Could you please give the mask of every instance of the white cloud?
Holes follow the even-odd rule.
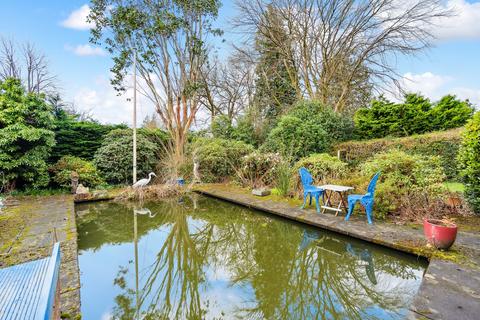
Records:
[[[67,45],[65,47],[66,50],[70,51],[79,56],[104,56],[107,54],[106,53],[103,49],[99,47],[95,47],[88,44],[83,44],[85,45],[78,45],[74,47]]]
[[[447,83],[453,79],[451,77],[433,74],[432,72],[427,72],[420,74],[414,74],[409,72],[404,74],[401,82],[401,86],[408,92],[421,93],[433,99],[441,98],[441,94],[439,94]]]
[[[67,28],[69,28],[79,30],[87,30],[93,27],[93,23],[91,23],[87,22],[87,16],[89,15],[90,11],[90,7],[86,4],[84,5],[78,9],[73,11],[65,20],[61,22],[61,25]]]
[[[133,90],[129,89],[123,94],[119,96],[117,92],[113,88],[105,76],[101,76],[94,80],[91,86],[82,87],[76,91],[73,100],[76,109],[90,114],[93,118],[98,120],[103,123],[125,123],[131,126],[132,120],[132,115],[133,105],[132,101],[127,101],[133,97]],[[153,105],[140,95],[137,95],[137,125],[139,126],[147,115],[151,115],[154,111]]]
[[[450,0],[446,2],[446,8],[451,9],[454,15],[454,16],[442,18],[435,22],[436,25],[433,30],[433,34],[440,40],[465,39],[480,39],[480,2],[470,3],[464,0]]]
[[[455,85],[455,78],[448,76],[435,74],[431,72],[427,72],[419,74],[414,74],[409,72],[404,74],[402,79],[400,80],[400,84],[405,92],[422,94],[434,101],[438,100],[445,95],[449,94],[453,94],[462,99],[469,99],[477,108],[480,107],[480,88],[469,88]],[[397,90],[392,90],[395,92],[386,92],[385,95],[389,100],[399,101],[403,100],[402,94]]]
[[[479,110],[480,108],[480,89],[475,89],[462,87],[452,88],[452,92],[462,99],[467,99],[475,105],[477,110]]]

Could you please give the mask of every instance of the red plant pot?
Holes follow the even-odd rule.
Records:
[[[428,242],[438,249],[446,249],[450,248],[453,244],[456,238],[457,232],[457,226],[452,223],[446,223],[440,220],[436,219],[425,219],[423,224],[424,228],[424,234]]]

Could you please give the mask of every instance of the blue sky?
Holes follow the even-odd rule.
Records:
[[[126,101],[126,97],[117,97],[109,84],[109,69],[111,65],[111,59],[105,52],[88,44],[89,38],[88,26],[84,22],[82,17],[88,10],[88,1],[76,0],[62,1],[0,0],[0,37],[6,37],[19,43],[30,42],[48,58],[52,72],[58,76],[63,95],[67,101],[72,101],[78,109],[88,111],[101,122],[129,122],[131,104]],[[417,57],[399,58],[397,71],[405,77],[404,86],[411,91],[420,92],[435,100],[447,93],[453,93],[470,100],[480,107],[480,1],[448,0],[444,5],[456,8],[457,15],[447,21],[442,21],[443,28],[436,31],[437,40],[434,47]],[[228,51],[228,45],[238,40],[239,36],[231,33],[229,21],[236,13],[232,0],[224,0],[217,25],[226,31],[224,49]],[[140,119],[153,112],[153,108],[145,102],[141,102],[139,107]]]

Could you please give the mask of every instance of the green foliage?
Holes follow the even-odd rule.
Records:
[[[353,124],[346,118],[336,113],[330,108],[322,106],[319,102],[313,101],[301,101],[294,106],[285,116],[281,117],[277,125],[270,133],[262,148],[268,151],[281,153],[282,155],[291,157],[297,159],[307,156],[313,153],[319,153],[328,151],[334,141],[341,141],[351,137],[353,129]]]
[[[302,166],[309,170],[316,182],[322,184],[329,183],[333,179],[338,179],[344,177],[348,172],[347,163],[343,162],[336,157],[330,155],[325,153],[320,154],[313,154],[307,157],[301,159],[295,164],[294,169],[296,173]],[[299,183],[299,177],[298,180]]]
[[[97,149],[101,146],[106,135],[111,131],[115,129],[126,129],[127,125],[103,125],[99,123],[91,121],[77,121],[75,116],[67,115],[63,117],[58,117],[55,123],[55,136],[56,144],[53,149],[51,154],[50,161],[54,162],[66,155],[74,156],[89,160],[92,160]]]
[[[202,182],[218,182],[235,177],[235,169],[240,167],[243,157],[254,151],[254,147],[243,142],[237,141],[214,138],[197,138],[189,147],[191,153],[199,163],[199,174],[200,172]],[[190,166],[183,169],[186,174],[192,171]]]
[[[433,104],[427,99],[422,96],[415,94],[406,94],[404,103],[394,103],[382,97],[377,100],[373,100],[368,108],[361,108],[355,114],[354,119],[358,136],[363,139],[380,138],[388,136],[398,137],[440,130],[444,130],[459,127],[465,124],[468,119],[472,116],[474,109],[468,101],[462,101],[451,95],[447,95],[435,104]]]
[[[0,151],[0,172],[3,172],[5,183],[8,188],[21,187],[40,187],[45,186],[49,183],[48,167],[46,162],[52,147],[55,143],[53,129],[54,124],[53,111],[50,105],[46,103],[43,95],[27,94],[17,79],[8,79],[0,83]]]
[[[54,165],[50,169],[53,175],[53,179],[59,186],[67,188],[71,186],[71,180],[72,172],[76,172],[78,174],[79,182],[85,186],[94,187],[105,182],[103,180],[100,176],[96,168],[92,162],[82,159],[78,157],[70,156],[64,156]]]
[[[108,183],[117,184],[129,184],[132,182],[133,156],[133,135],[131,129],[118,129],[110,132],[105,138],[101,146],[96,152],[94,158],[94,163]],[[152,139],[161,139],[162,133],[156,133],[153,131],[144,129],[137,132],[137,175],[138,179],[147,176],[149,172],[154,171],[159,161],[159,156],[162,146],[159,142],[155,143]]]
[[[345,152],[347,160],[350,164],[355,165],[360,164],[378,153],[385,152],[391,149],[399,149],[408,153],[433,156],[439,156],[445,173],[450,180],[454,180],[458,179],[458,167],[455,155],[457,154],[461,140],[461,134],[464,129],[453,129],[446,131],[436,132],[400,138],[387,138],[359,141],[350,141],[339,144],[335,146],[334,151],[341,150]]]
[[[403,201],[407,201],[410,195],[417,197],[425,194],[425,198],[434,197],[443,191],[442,183],[445,179],[445,177],[439,157],[408,154],[403,151],[394,149],[389,151],[377,154],[361,166],[361,174],[369,179],[377,172],[381,170],[381,181],[377,185],[375,196],[375,208],[374,212],[377,217],[383,217],[390,213],[395,213],[399,208]]]
[[[232,139],[234,131],[234,127],[233,127],[231,119],[228,116],[224,115],[220,115],[215,117],[211,125],[211,128],[212,134],[214,138],[227,139]]]
[[[236,171],[241,183],[245,186],[255,188],[274,185],[278,168],[283,159],[278,154],[268,153],[262,153],[258,151],[255,151],[243,157],[240,167]]]
[[[443,130],[460,127],[466,124],[467,121],[472,117],[474,110],[473,106],[467,101],[462,101],[458,100],[455,96],[451,95],[447,95],[442,98],[434,106],[430,111],[432,124],[431,130]]]
[[[242,141],[248,144],[257,145],[258,140],[255,136],[255,131],[252,123],[245,117],[240,118],[236,125],[234,126],[228,116],[224,115],[220,115],[214,118],[211,128],[211,130],[214,138],[217,138],[229,140],[235,140]]]
[[[465,184],[465,196],[471,207],[475,213],[480,214],[480,112],[477,112],[471,120],[466,125],[462,143],[458,157],[459,163],[460,161],[461,172],[460,172]]]
[[[292,175],[293,174],[291,168],[290,163],[284,160],[278,164],[276,172],[275,186],[276,194],[281,196],[285,196],[288,195],[291,189]],[[272,193],[273,195],[273,191],[272,189]]]

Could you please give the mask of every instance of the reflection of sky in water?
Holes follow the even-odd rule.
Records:
[[[218,201],[199,197],[198,210],[163,207],[159,204],[147,204],[149,209],[158,215],[150,219],[147,215],[137,217],[139,234],[138,255],[140,297],[145,296],[140,309],[144,312],[158,308],[167,301],[165,286],[161,284],[169,278],[174,279],[169,296],[171,305],[168,309],[168,318],[174,318],[177,307],[181,310],[179,318],[183,318],[187,309],[193,305],[191,297],[196,297],[203,312],[201,318],[209,319],[266,318],[306,318],[323,314],[330,318],[364,317],[381,319],[402,318],[419,285],[425,265],[414,259],[354,240],[315,230],[283,220],[276,219]],[[133,229],[133,218],[128,216],[131,209],[104,204],[100,206],[88,205],[80,207],[88,213],[79,218],[82,315],[84,319],[111,319],[119,307],[118,298],[121,294],[129,299],[126,306],[135,308],[135,279]],[[123,289],[113,283],[122,268],[127,268],[124,277],[126,285]],[[404,274],[397,274],[390,267],[391,261],[397,261],[404,269]],[[165,243],[172,245],[174,250],[160,250]],[[119,230],[107,230],[115,222]],[[178,258],[186,263],[178,269]],[[141,293],[149,287],[149,294]],[[353,250],[347,251],[348,242]],[[158,272],[152,279],[153,272]]]

